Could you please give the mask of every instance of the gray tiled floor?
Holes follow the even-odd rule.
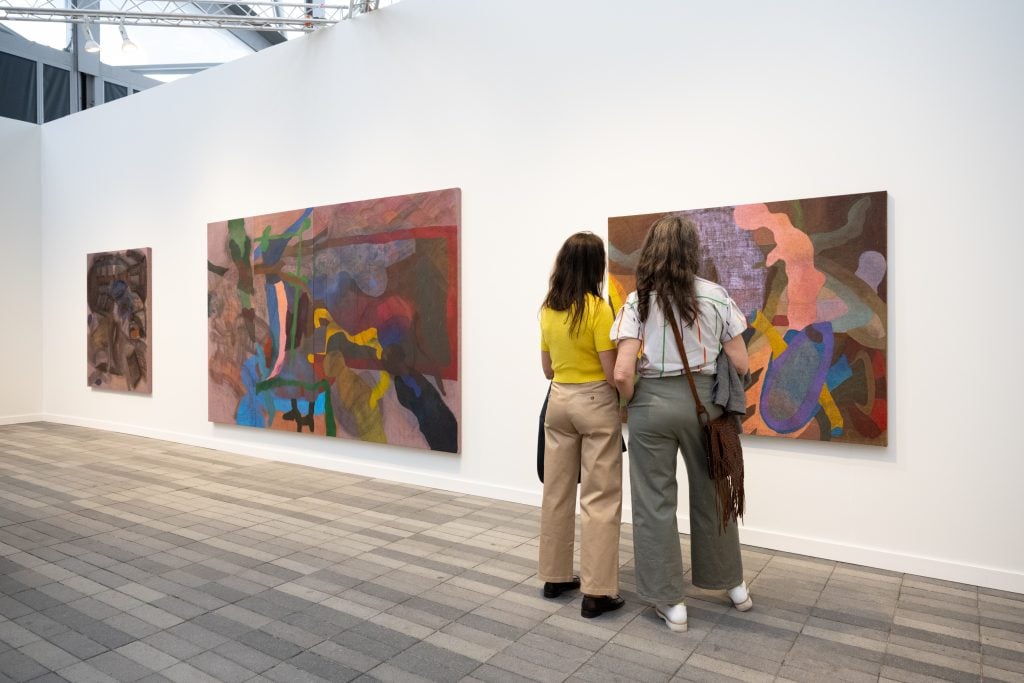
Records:
[[[1024,681],[1024,596],[745,547],[745,567],[757,606],[745,615],[731,610],[722,594],[693,589],[689,598],[690,632],[673,635],[633,594],[631,531],[625,527],[621,551],[625,608],[592,621],[580,618],[578,594],[545,601],[535,574],[539,510],[535,508],[82,428],[39,423],[0,427],[0,681],[412,681],[416,680],[549,681],[791,680],[795,681],[956,680]]]

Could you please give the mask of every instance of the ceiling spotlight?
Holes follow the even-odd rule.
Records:
[[[119,29],[122,40],[122,52],[135,52],[138,48],[136,44],[130,40],[127,33],[123,18],[122,18]]]
[[[100,52],[100,45],[94,38],[93,34],[89,25],[85,24],[84,26],[86,39],[83,48],[86,53],[96,53]]]

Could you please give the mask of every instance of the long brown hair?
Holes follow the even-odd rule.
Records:
[[[672,315],[673,308],[679,312],[682,322],[686,325],[692,324],[698,313],[695,291],[695,279],[700,263],[699,259],[700,245],[697,228],[691,220],[672,213],[655,221],[649,230],[642,246],[636,274],[639,313],[641,321],[647,320],[652,292],[665,316]]]
[[[569,237],[558,252],[549,282],[549,288],[543,306],[556,311],[565,311],[570,321],[569,332],[571,336],[578,336],[586,310],[587,294],[593,294],[600,299],[605,270],[605,250],[603,242],[599,237],[589,232],[578,232]]]

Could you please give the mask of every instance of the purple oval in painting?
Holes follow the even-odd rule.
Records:
[[[767,426],[779,433],[790,433],[804,426],[816,413],[820,406],[819,399],[831,362],[834,343],[831,325],[827,322],[813,324],[789,337],[787,350],[769,361],[761,394],[761,414]]]

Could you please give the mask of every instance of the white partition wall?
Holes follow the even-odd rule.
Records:
[[[407,0],[394,6],[221,67],[42,127],[45,411],[51,418],[525,502],[540,501],[533,465],[537,414],[546,386],[539,367],[537,313],[555,251],[567,235],[582,228],[605,234],[607,216],[878,190],[889,191],[890,446],[883,448],[753,438],[747,439],[749,513],[742,534],[744,542],[1024,592],[1024,550],[1018,527],[1024,516],[1024,451],[1017,425],[1020,264],[1024,245],[1014,204],[1023,182],[1024,41],[1018,40],[1024,5],[1013,0],[972,3],[879,0],[845,5],[811,2],[565,1],[537,6],[472,0]],[[449,187],[462,187],[462,454],[458,456],[209,424],[206,418],[206,224],[214,220]],[[85,384],[85,254],[134,247],[153,248],[153,395],[146,397],[89,391]]]
[[[0,260],[3,264],[3,275],[0,284],[0,356],[2,360],[4,387],[0,394],[0,424],[37,419],[42,411],[42,378],[41,352],[43,332],[40,215],[40,130],[38,126],[0,117]]]

